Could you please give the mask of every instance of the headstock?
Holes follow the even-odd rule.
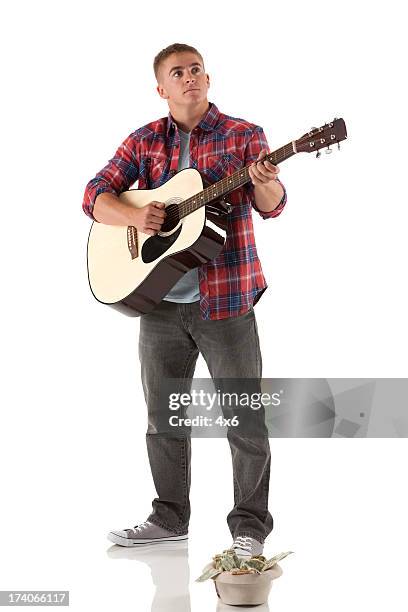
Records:
[[[342,118],[335,118],[333,121],[318,128],[312,128],[310,132],[306,133],[302,137],[295,141],[296,152],[306,152],[308,153],[317,151],[316,157],[320,156],[320,149],[327,147],[326,153],[332,153],[330,146],[337,143],[340,150],[340,142],[347,138],[347,134],[345,122]]]

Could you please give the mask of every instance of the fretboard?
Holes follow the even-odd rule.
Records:
[[[182,218],[201,207],[215,201],[220,199],[229,193],[239,188],[243,185],[251,180],[249,174],[248,165],[229,176],[225,177],[191,197],[178,204],[179,212],[179,217]],[[294,148],[292,142],[266,155],[263,159],[267,159],[275,165],[289,158],[295,154]]]

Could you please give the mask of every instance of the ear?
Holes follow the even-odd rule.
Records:
[[[156,88],[157,92],[159,93],[160,97],[164,99],[168,99],[169,97],[167,93],[163,87],[159,84],[158,84]]]

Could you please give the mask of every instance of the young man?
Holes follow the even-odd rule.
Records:
[[[201,54],[194,47],[176,43],[162,50],[153,61],[158,93],[168,103],[169,115],[133,131],[119,147],[111,160],[86,186],[83,209],[94,221],[114,225],[136,226],[139,231],[152,235],[159,231],[165,216],[164,203],[152,202],[141,209],[135,209],[120,200],[117,196],[138,180],[138,189],[153,189],[164,183],[177,172],[187,167],[198,168],[207,184],[213,183],[245,166],[250,166],[251,181],[228,196],[231,209],[225,246],[217,258],[185,274],[152,312],[141,316],[139,347],[142,383],[148,411],[147,448],[151,470],[158,497],[152,501],[153,510],[147,519],[133,528],[110,532],[108,538],[117,544],[129,546],[188,538],[189,512],[191,440],[189,435],[171,437],[161,434],[159,426],[160,417],[169,407],[160,400],[164,380],[172,378],[192,380],[199,351],[203,355],[213,379],[261,379],[262,367],[256,320],[253,307],[267,287],[256,251],[251,212],[253,207],[264,219],[279,216],[286,202],[286,190],[277,177],[279,168],[267,161],[259,162],[269,150],[262,127],[224,114],[206,98],[210,83]],[[264,541],[273,528],[273,520],[268,508],[270,451],[266,426],[261,436],[251,440],[235,432],[227,432],[232,458],[234,489],[234,507],[226,518],[233,540],[232,546],[240,557],[262,554]]]

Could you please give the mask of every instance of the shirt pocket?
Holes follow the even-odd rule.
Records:
[[[230,175],[243,166],[243,161],[233,153],[224,153],[220,155],[210,155],[204,158],[201,170],[210,185],[220,180],[226,176]]]
[[[168,179],[168,169],[169,161],[165,154],[149,154],[144,160],[144,174],[146,187],[150,189],[158,187]]]

